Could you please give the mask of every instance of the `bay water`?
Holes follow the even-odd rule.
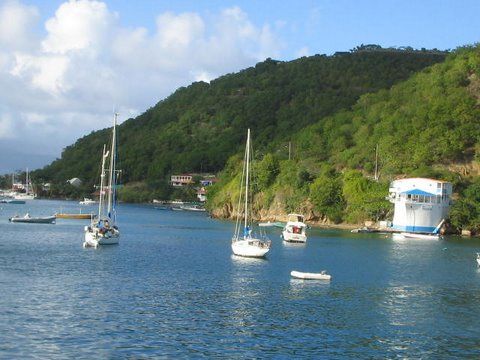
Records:
[[[279,228],[268,229],[273,245],[265,260],[233,257],[230,244],[234,226],[233,222],[210,219],[206,213],[158,210],[150,205],[119,205],[120,245],[83,249],[83,228],[89,221],[58,219],[55,225],[9,223],[8,218],[14,215],[44,216],[59,212],[95,211],[95,207],[80,206],[78,202],[35,200],[24,205],[0,204],[0,358],[233,358],[432,358],[480,358],[480,271],[475,260],[480,244],[478,239],[450,237],[438,241],[412,240],[397,241],[384,234],[353,234],[347,231],[310,229],[307,244],[288,244],[281,242]],[[289,277],[292,270],[311,272],[326,271],[333,276],[330,282],[296,280]]]

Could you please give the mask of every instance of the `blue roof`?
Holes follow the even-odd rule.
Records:
[[[414,195],[421,195],[430,196],[434,196],[436,195],[422,190],[416,189],[412,189],[414,190],[409,190],[401,193],[401,194]]]

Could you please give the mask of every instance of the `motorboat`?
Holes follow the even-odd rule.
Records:
[[[476,261],[477,261],[477,265],[480,266],[480,253],[477,252],[477,256]]]
[[[8,199],[2,199],[1,201],[0,199],[0,203],[15,204],[24,204],[27,202],[24,200]]]
[[[307,226],[304,222],[304,216],[299,214],[288,214],[288,220],[282,232],[282,237],[284,241],[288,242],[292,242],[305,243],[307,239],[306,230]]]
[[[56,219],[55,215],[51,216],[43,217],[31,217],[29,213],[27,213],[22,217],[17,215],[11,218],[9,218],[9,221],[13,223],[38,223],[51,224],[55,223]]]
[[[250,163],[252,158],[250,134],[250,128],[247,132],[246,150],[245,151],[241,185],[240,186],[240,194],[238,202],[238,207],[236,225],[231,245],[233,253],[238,256],[260,258],[265,256],[271,248],[271,241],[266,238],[266,236],[260,237],[253,233],[252,222],[251,215],[253,211],[252,206],[253,193],[248,191],[251,181]]]
[[[204,206],[196,204],[192,204],[190,205],[181,205],[180,208],[182,210],[188,211],[205,212],[206,210]]]
[[[89,198],[84,198],[84,200],[79,202],[80,205],[92,205],[98,203],[94,200]]]
[[[291,276],[298,279],[309,280],[331,280],[331,275],[327,274],[326,271],[322,271],[319,273],[312,273],[296,271],[291,271]]]

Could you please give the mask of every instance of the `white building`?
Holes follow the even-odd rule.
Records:
[[[80,179],[75,177],[76,178],[73,178],[66,181],[71,184],[71,185],[76,187],[81,186],[82,182]]]
[[[193,183],[193,176],[190,174],[183,174],[179,175],[171,175],[171,179],[170,181],[172,186],[176,187],[180,187],[188,185],[192,183]]]
[[[393,229],[401,231],[425,233],[432,233],[441,221],[447,218],[451,204],[452,184],[444,181],[422,178],[410,178],[393,181],[390,186],[388,199],[394,204],[394,215],[392,223]]]

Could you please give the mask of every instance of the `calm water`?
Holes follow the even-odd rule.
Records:
[[[480,250],[480,241],[456,238],[438,241],[395,241],[384,235],[356,234],[337,231],[311,230],[307,245],[284,245],[279,237],[280,228],[269,232],[274,245],[266,260],[232,258],[230,245],[233,223],[209,219],[205,214],[156,210],[149,206],[121,205],[119,210],[121,237],[120,245],[95,249],[82,249],[84,221],[59,219],[55,225],[33,224],[10,224],[7,219],[14,214],[48,215],[56,211],[75,212],[80,208],[76,203],[37,200],[25,205],[0,204],[0,358],[196,358],[200,357],[245,358],[425,358],[480,357],[480,272],[475,261],[475,253]],[[312,282],[290,279],[290,270],[314,271],[327,270],[333,277],[331,282]]]

